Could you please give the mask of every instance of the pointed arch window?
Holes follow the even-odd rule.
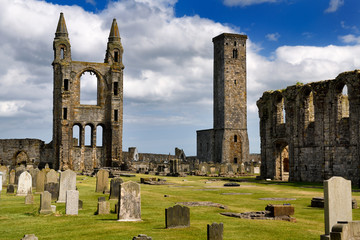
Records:
[[[235,49],[233,51],[233,58],[236,59],[238,58],[238,51],[239,50]]]
[[[93,105],[97,105],[98,101],[97,102],[98,95],[97,90],[98,92],[98,78],[96,74],[92,71],[86,71],[81,75],[80,80],[80,104]]]

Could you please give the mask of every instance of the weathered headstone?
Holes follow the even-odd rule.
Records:
[[[31,173],[32,179],[32,187],[35,188],[36,188],[37,174],[41,171],[37,168],[30,168],[29,171],[30,175]]]
[[[79,199],[78,208],[80,210],[84,209],[83,208],[83,201]]]
[[[25,171],[26,171],[26,169],[24,165],[19,165],[21,166],[16,167],[15,172],[15,184],[18,184],[19,178],[21,174]]]
[[[7,183],[8,175],[8,168],[5,166],[1,165],[0,168],[0,172],[2,172],[2,184],[4,187]]]
[[[108,183],[109,173],[108,171],[104,169],[100,169],[97,173],[96,176],[96,192],[103,192],[108,190]]]
[[[122,183],[119,188],[120,188],[119,198],[118,203],[118,221],[141,221],[141,204],[140,185],[137,183],[131,181],[127,181],[129,182]]]
[[[212,223],[210,226],[208,223],[207,228],[207,240],[223,240],[223,223]]]
[[[15,192],[15,186],[13,184],[9,184],[7,187],[7,194],[14,194]]]
[[[13,169],[12,169],[9,174],[9,184],[13,184],[14,186],[15,182],[15,179],[16,171]]]
[[[24,237],[20,240],[38,240],[38,238],[34,235],[36,234],[28,234],[24,235]]]
[[[33,204],[34,202],[34,198],[33,194],[30,194],[30,193],[26,195],[25,200],[25,204]]]
[[[110,212],[110,202],[106,201],[98,201],[97,209],[97,213],[98,215],[109,214]]]
[[[46,175],[46,183],[52,183],[50,182],[57,183],[59,182],[59,175],[55,170],[51,169]]]
[[[22,172],[20,176],[19,176],[17,192],[17,196],[26,196],[27,194],[32,192],[32,179],[31,174],[26,171]]]
[[[51,194],[51,199],[55,201],[58,199],[59,193],[59,183],[51,182],[50,183],[46,183],[44,189],[46,191],[50,192]]]
[[[174,228],[189,227],[190,225],[190,210],[188,207],[179,205],[175,205],[175,206],[165,209],[165,222],[166,228]]]
[[[98,197],[98,202],[106,201],[106,198],[104,197]]]
[[[110,185],[110,194],[109,199],[118,199],[119,195],[119,190],[120,188],[119,187],[121,183],[122,185],[123,181],[120,177],[116,177],[112,179],[111,178]]]
[[[148,236],[144,234],[140,234],[136,237],[133,237],[132,240],[152,240],[152,237],[148,237]]]
[[[77,215],[78,213],[79,194],[80,193],[76,190],[67,190],[66,193],[66,215]]]
[[[45,169],[43,169],[37,174],[36,179],[37,177],[36,184],[36,193],[40,193],[44,191],[44,188],[46,180],[46,173]]]
[[[2,190],[2,184],[3,174],[4,173],[0,172],[0,193]]]
[[[324,211],[325,219],[325,235],[321,235],[321,239],[330,239],[329,235],[333,226],[339,221],[349,222],[352,221],[352,208],[351,181],[347,180],[341,177],[333,177],[328,180],[324,180],[324,197],[325,207]]]
[[[40,214],[50,214],[52,213],[51,204],[51,193],[47,192],[49,191],[44,191],[40,196]]]
[[[60,173],[60,178],[59,197],[57,202],[61,203],[66,201],[66,191],[69,190],[76,190],[76,173],[69,169],[65,171]]]

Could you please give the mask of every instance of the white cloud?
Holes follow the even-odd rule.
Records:
[[[94,0],[85,0],[85,2],[92,5],[92,6],[96,6],[96,1]]]
[[[278,41],[279,37],[280,39],[280,34],[276,32],[277,33],[267,34],[266,37],[269,41]]]
[[[330,0],[329,5],[329,7],[324,11],[327,13],[329,13],[336,12],[339,8],[340,7],[344,4],[344,0]]]
[[[282,1],[280,0],[223,0],[223,3],[227,6],[231,6],[229,7],[235,6],[239,6],[243,7],[257,4],[268,3],[274,3]]]
[[[345,43],[351,43],[360,44],[360,36],[357,36],[350,34],[344,36],[340,36],[340,39]]]

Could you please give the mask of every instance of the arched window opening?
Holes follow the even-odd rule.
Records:
[[[92,127],[90,125],[86,125],[85,128],[85,146],[92,146]]]
[[[238,162],[237,158],[234,158],[234,163],[237,164]]]
[[[67,108],[63,108],[63,119],[66,120],[67,120]]]
[[[74,125],[72,131],[73,135],[72,133],[73,138],[72,136],[73,140],[73,146],[80,146],[80,142],[81,130],[79,126],[80,125]]]
[[[86,71],[81,75],[80,80],[80,104],[93,105],[97,105],[97,87],[98,81],[97,76],[94,72],[90,71]]]
[[[64,91],[68,91],[69,89],[69,79],[64,79]]]
[[[234,79],[234,85],[238,84],[237,83],[236,79],[235,81]]]
[[[103,127],[100,125],[98,125],[96,129],[96,143],[97,147],[103,147]]]
[[[114,52],[114,60],[115,62],[119,62],[119,53],[116,49]]]
[[[238,58],[238,53],[237,49],[234,49],[233,52],[233,58],[236,59]]]
[[[342,93],[339,100],[341,101],[341,118],[348,118],[349,116],[349,105],[348,94],[348,90],[347,85],[344,85],[343,90],[342,88]]]
[[[234,135],[234,142],[237,142],[237,135]]]
[[[237,44],[236,40],[235,42],[234,40],[234,46],[238,45]]]
[[[119,92],[118,89],[118,82],[114,82],[114,89],[113,89],[114,91],[114,95],[117,96]]]
[[[114,110],[114,121],[117,122],[118,120],[118,110]]]
[[[63,46],[62,48],[61,46],[60,53],[60,59],[64,59],[65,56],[63,55],[65,55],[64,52],[65,51]]]

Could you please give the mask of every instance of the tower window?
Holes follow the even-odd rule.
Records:
[[[235,86],[237,83],[235,79],[234,82]]]
[[[67,108],[63,108],[63,119],[66,120],[67,118]]]
[[[118,121],[118,110],[114,110],[114,121]]]
[[[237,44],[236,40],[235,42],[234,40],[234,46],[238,45]]]
[[[237,135],[234,135],[234,142],[237,142]]]
[[[233,52],[233,58],[236,59],[238,58],[238,53],[237,49],[234,49]]]
[[[236,164],[238,162],[236,157],[235,159],[234,157],[234,163]]]
[[[64,79],[64,91],[68,91],[69,89],[69,80],[68,79]]]
[[[60,58],[63,59],[64,59],[64,48],[61,48],[60,51]]]
[[[118,95],[118,82],[114,82],[114,90],[113,88],[114,92],[114,95]]]
[[[120,52],[116,51],[114,53],[114,60],[115,62],[119,62],[119,53]]]

